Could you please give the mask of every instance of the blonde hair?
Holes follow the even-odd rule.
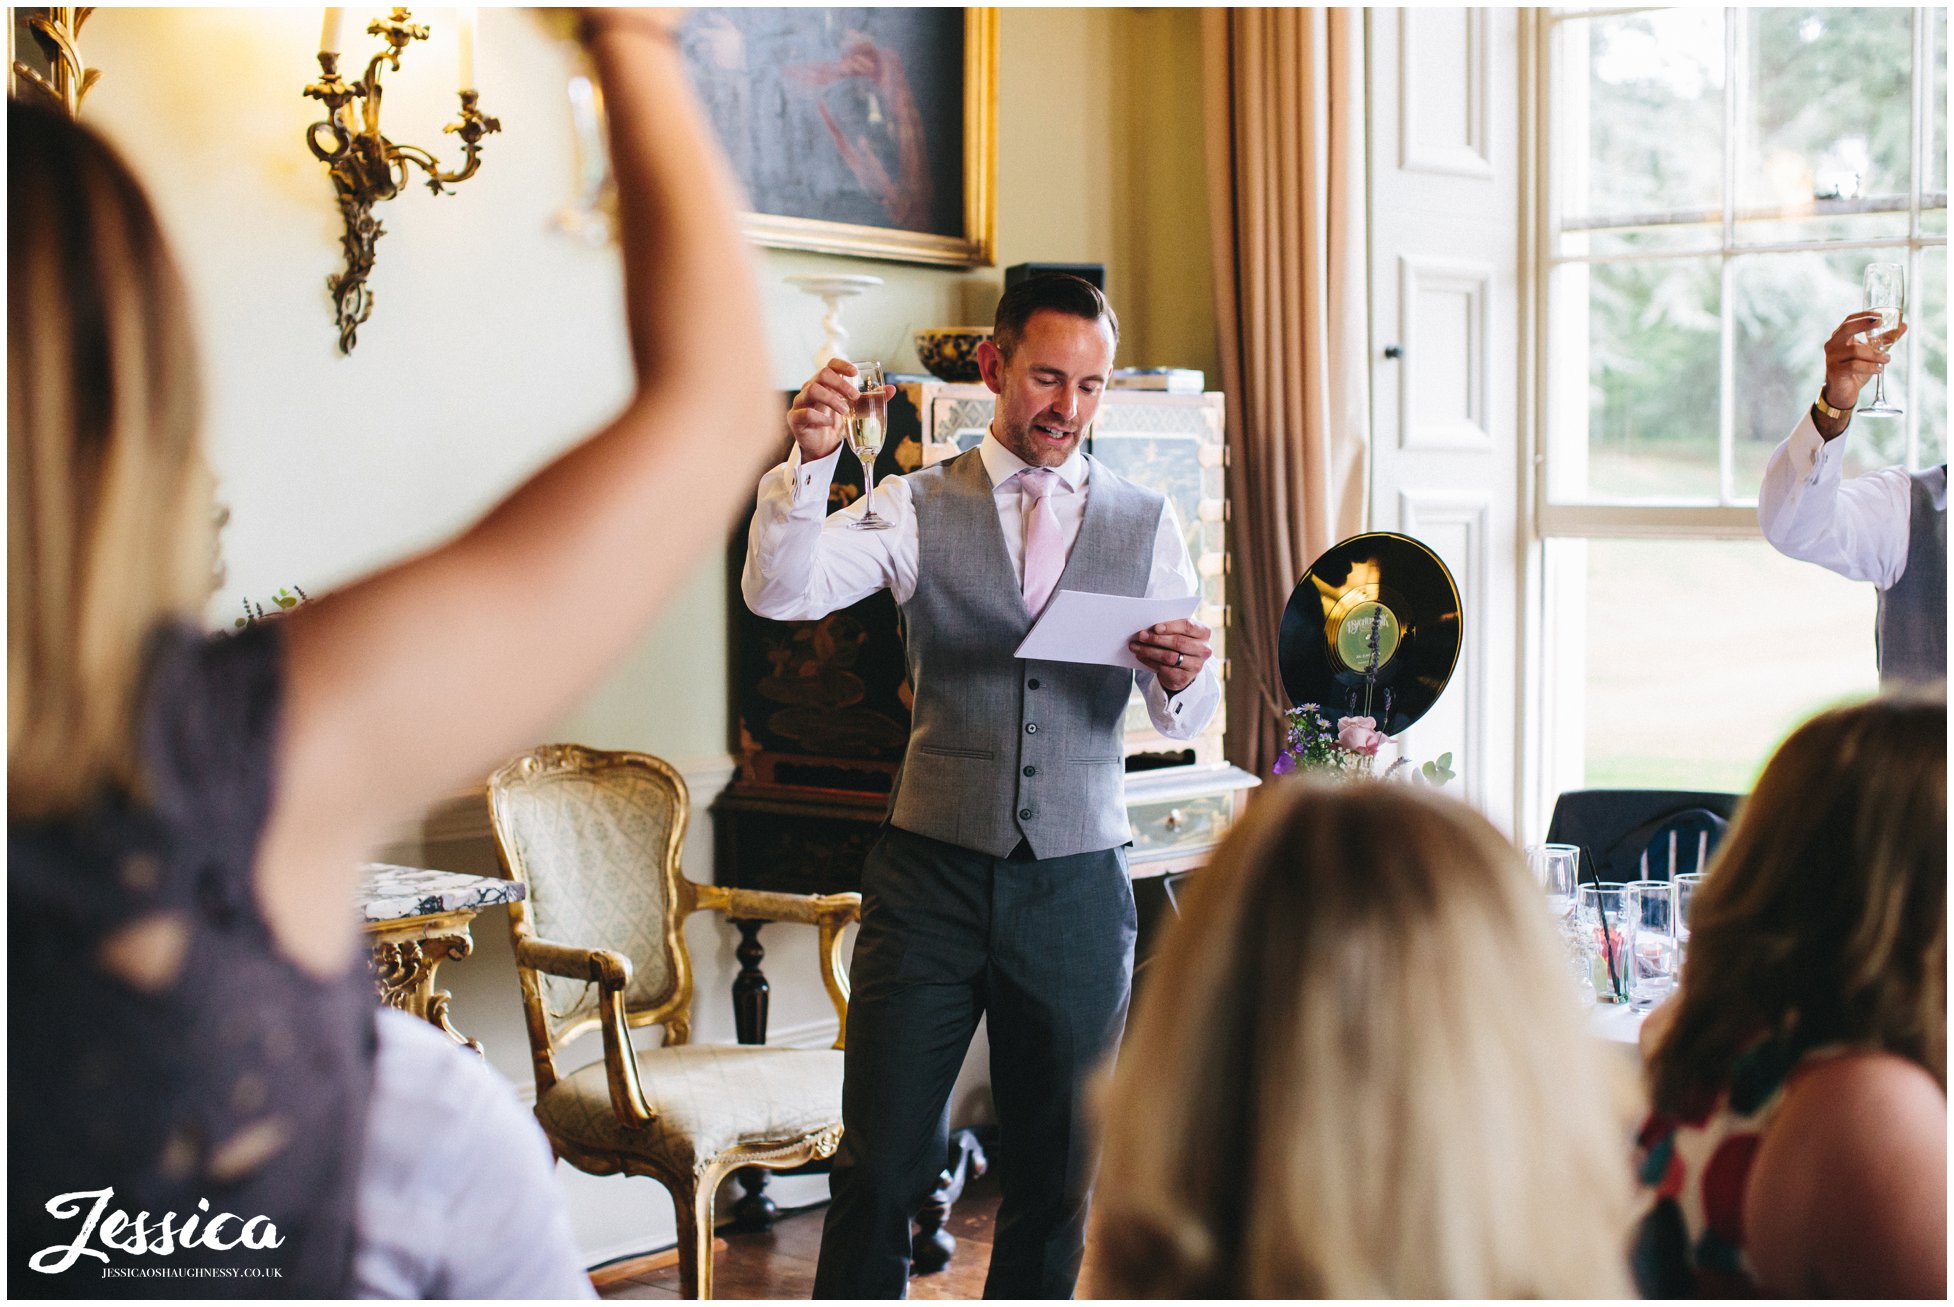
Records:
[[[1946,1085],[1946,704],[1939,692],[1897,694],[1824,713],[1797,729],[1774,754],[1693,901],[1688,958],[1672,1022],[1652,1054],[1647,1072],[1656,1107],[1674,1112],[1714,1100],[1747,1042],[1794,1029],[1801,1045],[1850,1043],[1879,1048],[1916,1061]]]
[[[9,473],[9,820],[44,818],[74,811],[106,784],[141,791],[135,736],[147,638],[160,621],[187,611],[202,598],[210,573],[210,485],[198,452],[197,382],[185,294],[152,210],[130,172],[98,137],[50,110],[9,102]]]
[[[1214,862],[1196,876],[1178,922],[1147,969],[1134,1020],[1103,1099],[1103,1159],[1092,1258],[1102,1296],[1183,1298],[1628,1296],[1633,1087],[1587,1030],[1545,905],[1513,847],[1482,817],[1459,803],[1401,785],[1278,781],[1261,792]]]

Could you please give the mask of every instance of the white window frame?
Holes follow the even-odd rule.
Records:
[[[1602,257],[1561,255],[1554,181],[1558,134],[1568,129],[1555,115],[1556,78],[1564,73],[1554,59],[1554,44],[1562,24],[1664,10],[1674,6],[1627,6],[1595,9],[1522,11],[1521,22],[1523,95],[1522,184],[1522,434],[1528,454],[1522,466],[1520,539],[1524,542],[1521,828],[1541,838],[1555,797],[1585,763],[1584,725],[1565,707],[1583,691],[1585,644],[1553,637],[1548,618],[1564,629],[1585,629],[1585,594],[1581,577],[1568,575],[1545,547],[1549,539],[1761,539],[1753,494],[1730,484],[1735,418],[1732,268],[1735,256],[1788,252],[1890,249],[1903,252],[1910,285],[1917,285],[1923,249],[1946,246],[1946,234],[1922,231],[1921,214],[1941,206],[1923,205],[1933,113],[1931,15],[1926,7],[1913,8],[1912,151],[1907,235],[1871,240],[1825,240],[1737,245],[1735,229],[1742,142],[1736,123],[1746,95],[1744,19],[1724,22],[1724,155],[1720,239],[1699,248]],[[1719,310],[1721,391],[1718,436],[1721,490],[1717,501],[1615,502],[1554,500],[1549,494],[1553,437],[1549,387],[1553,273],[1561,264],[1618,262],[1681,255],[1719,259],[1722,282]],[[1906,420],[1906,462],[1917,463],[1919,416],[1909,404]],[[1785,414],[1787,433],[1798,414]]]
[[[1671,6],[1637,6],[1588,10],[1548,10],[1538,15],[1531,112],[1536,129],[1532,184],[1535,222],[1531,255],[1537,293],[1530,297],[1536,317],[1537,405],[1533,528],[1539,537],[1758,538],[1754,494],[1730,483],[1737,397],[1734,382],[1734,259],[1776,253],[1894,250],[1903,256],[1911,286],[1917,284],[1923,250],[1947,245],[1946,234],[1923,232],[1921,221],[1931,122],[1931,14],[1927,8],[1913,8],[1913,100],[1910,125],[1913,160],[1909,185],[1907,235],[1873,239],[1813,240],[1738,244],[1736,201],[1743,160],[1739,116],[1747,83],[1745,28],[1750,13],[1739,6],[1724,9],[1724,150],[1720,237],[1715,243],[1659,252],[1572,256],[1559,254],[1554,169],[1557,148],[1556,79],[1563,72],[1553,60],[1553,45],[1562,24],[1668,10]],[[1718,439],[1722,489],[1715,503],[1682,500],[1628,504],[1593,501],[1555,501],[1549,494],[1554,446],[1547,382],[1552,372],[1547,343],[1552,340],[1551,293],[1554,272],[1562,266],[1614,264],[1681,257],[1717,258],[1720,266],[1720,409]],[[1917,406],[1909,405],[1905,420],[1907,465],[1917,464],[1920,437]],[[1787,414],[1787,431],[1797,415]]]

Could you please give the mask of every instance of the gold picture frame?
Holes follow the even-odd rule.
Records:
[[[963,232],[953,235],[758,212],[743,214],[743,229],[756,243],[773,248],[945,267],[972,268],[995,264],[996,95],[998,11],[994,8],[965,8],[963,31]]]

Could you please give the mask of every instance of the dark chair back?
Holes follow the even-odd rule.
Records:
[[[1723,792],[1597,789],[1566,792],[1557,801],[1547,835],[1548,842],[1571,844],[1583,849],[1582,881],[1624,882],[1642,879],[1668,880],[1676,873],[1702,871],[1724,834],[1742,796]]]

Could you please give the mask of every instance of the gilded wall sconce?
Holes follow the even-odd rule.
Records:
[[[99,70],[85,67],[78,43],[82,27],[94,10],[90,7],[8,9],[10,94],[21,83],[31,86],[72,117],[78,117],[83,99],[100,75]],[[45,74],[27,61],[13,57],[15,17],[27,25],[47,70]]]
[[[401,52],[413,41],[427,39],[430,28],[412,22],[408,8],[395,7],[389,18],[371,21],[364,32],[382,38],[387,45],[369,61],[362,80],[348,84],[338,73],[342,10],[327,8],[319,55],[321,79],[305,87],[304,95],[324,102],[329,116],[308,128],[305,140],[316,157],[328,164],[344,222],[345,271],[328,276],[342,353],[352,352],[358,327],[369,318],[375,298],[366,283],[373,266],[377,241],[384,229],[372,211],[378,202],[394,198],[408,183],[411,164],[423,170],[429,190],[439,195],[478,172],[482,137],[501,130],[499,120],[481,113],[473,83],[473,10],[460,10],[460,117],[442,129],[461,138],[464,160],[459,170],[446,173],[428,150],[392,142],[381,131],[382,63],[398,72]]]

